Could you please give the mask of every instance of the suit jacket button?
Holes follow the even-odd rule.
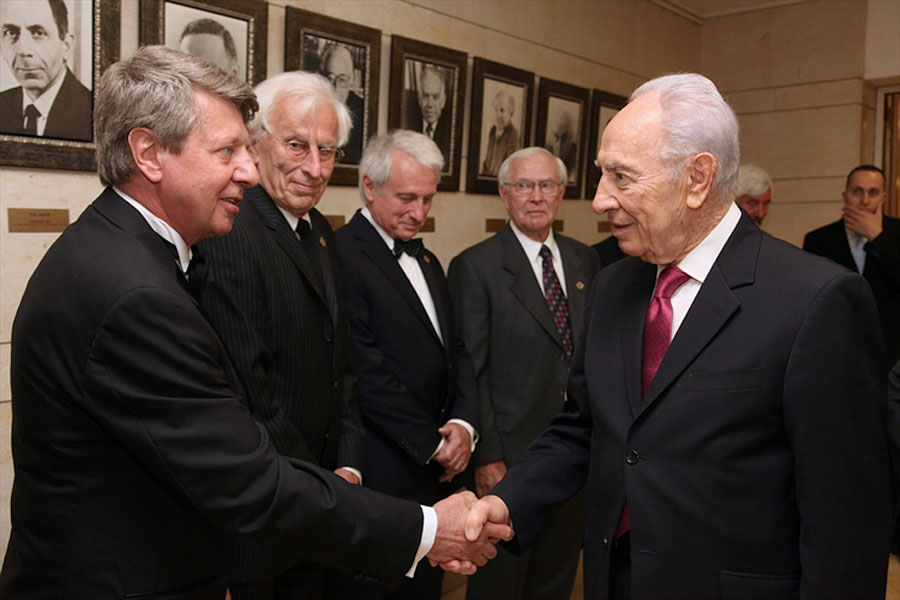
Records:
[[[634,465],[638,463],[640,458],[639,454],[635,451],[632,451],[625,455],[625,462],[630,465]]]
[[[337,381],[333,381],[332,384],[333,389],[337,390],[339,386],[339,384]]]
[[[609,546],[609,542],[608,538],[604,537],[602,540],[602,543],[605,550],[608,550]]]

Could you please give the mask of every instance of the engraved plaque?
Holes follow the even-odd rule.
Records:
[[[8,208],[9,232],[62,232],[69,224],[69,209],[41,209],[19,208]]]

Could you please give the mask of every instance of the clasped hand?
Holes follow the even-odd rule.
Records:
[[[512,539],[514,533],[509,524],[509,512],[504,502],[498,496],[488,496],[478,501],[473,493],[467,491],[454,494],[434,505],[438,523],[435,540],[431,550],[426,556],[432,566],[440,565],[443,569],[468,575],[472,574],[498,553],[494,545],[499,541]]]

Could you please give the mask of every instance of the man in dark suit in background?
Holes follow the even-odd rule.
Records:
[[[413,237],[423,227],[435,193],[443,160],[434,142],[419,132],[398,130],[370,139],[360,164],[360,191],[365,205],[346,226],[337,231],[338,250],[346,276],[355,370],[358,376],[358,402],[367,430],[367,454],[366,487],[427,504],[449,495],[453,478],[467,467],[479,424],[479,409],[471,360],[456,331],[444,274],[436,256],[423,248],[421,240]],[[440,597],[441,571],[420,566],[414,579],[405,579],[392,597],[423,600]],[[342,592],[349,597],[376,597],[391,591],[389,586],[362,586]]]
[[[350,164],[357,165],[361,158],[363,143],[366,134],[364,118],[364,100],[350,88],[354,83],[354,69],[352,56],[349,49],[337,42],[328,47],[322,58],[322,74],[328,78],[339,100],[344,103],[352,116],[353,122],[353,127],[347,142],[343,148],[345,161]]]
[[[808,233],[804,238],[803,249],[830,259],[849,269],[862,274],[871,287],[878,307],[881,328],[887,346],[889,365],[900,359],[900,219],[884,215],[883,210],[886,197],[884,171],[873,165],[860,165],[852,170],[847,177],[843,198],[842,219]]]
[[[494,489],[471,508],[468,522],[473,534],[485,519],[506,522],[511,516],[519,547],[532,541],[548,512],[585,487],[584,596],[595,598],[884,598],[891,523],[891,509],[885,432],[886,367],[871,290],[862,278],[764,233],[733,203],[740,148],[737,119],[712,82],[696,73],[660,77],[642,85],[605,129],[597,161],[603,172],[593,204],[596,213],[607,213],[613,234],[629,257],[599,272],[573,363],[567,395],[574,408],[556,419]]]
[[[404,123],[404,128],[423,133],[435,142],[442,153],[445,163],[451,160],[451,114],[443,112],[447,102],[446,84],[443,76],[434,65],[426,65],[422,69],[419,79],[419,87],[414,95],[414,100],[407,100]]]
[[[533,147],[513,152],[499,167],[499,191],[510,220],[498,234],[464,251],[451,262],[448,277],[454,309],[466,348],[473,360],[481,405],[481,438],[473,458],[477,495],[484,495],[506,474],[507,466],[515,463],[533,440],[566,405],[565,390],[575,337],[581,328],[588,289],[598,270],[598,257],[587,245],[552,231],[565,189],[568,174],[562,161],[543,148]],[[581,494],[564,504],[546,523],[523,557],[518,558],[502,548],[496,560],[468,579],[467,598],[569,598],[577,568],[583,530],[583,500]]]
[[[283,562],[315,561],[370,577],[389,577],[410,568],[424,554],[438,562],[462,557],[480,563],[494,552],[489,545],[463,546],[461,513],[474,494],[457,494],[431,509],[350,485],[332,473],[307,462],[280,457],[246,409],[240,380],[226,349],[192,297],[186,276],[194,242],[230,231],[244,189],[257,183],[257,172],[247,151],[246,123],[258,105],[250,87],[199,59],[161,46],[148,46],[106,70],[99,84],[96,115],[98,171],[107,188],[47,252],[25,289],[13,326],[11,350],[13,486],[10,506],[12,530],[0,578],[0,598],[59,598],[162,597],[174,599],[223,598],[226,589],[228,537],[239,533],[275,545]],[[472,571],[472,565],[451,560],[447,566]]]
[[[188,23],[182,31],[179,43],[179,49],[186,53],[201,57],[210,62],[227,73],[240,78],[240,66],[237,54],[237,48],[232,34],[218,21],[207,18],[201,18]]]
[[[68,30],[68,12],[64,0],[4,0],[0,5],[0,52],[20,85],[0,93],[0,132],[15,135],[29,135],[87,141],[92,139],[92,104],[91,93],[66,66],[66,57],[75,44],[75,35]]]
[[[230,235],[207,239],[198,245],[205,266],[192,276],[192,283],[202,288],[202,304],[223,341],[245,386],[250,413],[265,427],[278,453],[323,466],[355,485],[361,482],[364,453],[364,431],[355,398],[355,378],[349,366],[350,341],[343,276],[340,271],[332,229],[315,206],[320,200],[351,127],[351,117],[325,78],[312,73],[294,72],[273,76],[255,88],[261,108],[248,126],[251,136],[250,152],[260,175],[260,185],[247,190]],[[320,566],[304,565],[279,574],[283,567],[267,546],[247,542],[238,544],[230,587],[233,600],[260,600],[268,598],[321,597],[324,591],[324,570]]]

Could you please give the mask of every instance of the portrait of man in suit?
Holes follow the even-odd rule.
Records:
[[[567,173],[561,160],[542,147],[531,147],[513,152],[499,167],[499,191],[510,220],[498,234],[462,252],[449,264],[448,281],[455,312],[467,351],[472,355],[481,406],[480,440],[473,456],[477,494],[484,495],[497,484],[539,433],[566,407],[565,388],[576,335],[580,328],[590,285],[598,269],[598,259],[593,249],[552,229],[563,197]],[[566,598],[570,597],[582,544],[583,498],[580,494],[565,503],[544,525],[533,543],[518,558],[503,548],[496,559],[467,580],[468,600],[508,598]]]
[[[521,147],[521,142],[519,130],[516,126],[516,101],[508,88],[521,91],[520,89],[505,84],[493,95],[492,102],[495,124],[489,129],[487,144],[481,169],[481,174],[496,177],[503,161],[511,154]],[[485,87],[490,87],[486,80]],[[521,117],[517,119],[521,123]],[[485,106],[489,105],[486,101]]]
[[[886,215],[883,211],[886,198],[884,171],[873,165],[860,165],[851,170],[846,179],[843,193],[842,219],[805,234],[803,249],[831,260],[862,275],[870,285],[878,307],[881,328],[888,351],[888,365],[900,360],[900,219]]]
[[[347,283],[348,308],[352,337],[352,357],[358,380],[358,403],[366,429],[367,465],[363,482],[366,487],[426,504],[434,503],[454,491],[453,479],[466,468],[477,438],[479,409],[471,360],[458,336],[443,270],[436,256],[423,247],[421,238],[414,238],[424,224],[436,192],[443,159],[435,143],[424,134],[406,130],[396,130],[369,140],[360,164],[360,193],[364,204],[347,225],[336,232],[339,253]],[[414,578],[374,584],[347,582],[345,587],[328,595],[349,598],[389,597],[425,600],[440,597],[442,571],[420,564]]]
[[[453,105],[447,106],[448,97],[453,98],[453,89],[448,89],[445,73],[448,69],[429,63],[409,59],[405,62],[409,65],[406,71],[416,73],[408,83],[413,84],[407,87],[404,96],[404,111],[403,128],[425,134],[436,143],[443,156],[445,167],[451,159],[451,132]]]
[[[892,517],[886,428],[886,364],[872,292],[862,277],[762,232],[733,202],[740,157],[737,117],[710,80],[695,73],[661,76],[640,86],[605,129],[597,159],[603,173],[592,206],[606,215],[626,257],[599,271],[575,351],[567,394],[567,408],[535,441],[501,481],[469,511],[472,534],[485,519],[515,524],[514,546],[527,547],[556,508],[581,490],[585,493],[584,595],[593,598],[884,598]]]
[[[308,72],[287,72],[271,77],[254,89],[261,107],[248,126],[251,137],[249,151],[259,172],[260,184],[246,190],[230,235],[208,239],[197,245],[204,265],[191,279],[202,291],[201,303],[225,345],[245,386],[249,411],[265,429],[279,454],[320,465],[358,486],[364,466],[364,431],[355,399],[355,378],[349,364],[350,341],[343,276],[339,267],[333,233],[326,219],[316,208],[351,129],[351,117],[324,77]],[[323,595],[325,569],[312,563],[284,570],[273,551],[261,544],[239,543],[233,557],[230,588],[233,600],[261,600],[291,594],[305,598]]]
[[[76,43],[76,35],[70,30],[68,10],[63,0],[4,0],[0,5],[0,53],[19,84],[0,93],[0,133],[56,138],[79,141],[92,141],[92,93],[81,83],[70,69],[67,61]]]
[[[179,50],[205,59],[224,71],[235,76],[239,76],[240,67],[237,52],[237,48],[233,36],[219,21],[207,17],[190,21],[181,32]]]
[[[182,600],[225,597],[231,543],[243,535],[270,545],[283,565],[313,561],[375,580],[401,576],[423,558],[468,573],[496,553],[488,538],[468,546],[462,532],[463,514],[475,494],[459,492],[430,508],[356,486],[309,461],[278,455],[264,427],[249,413],[241,376],[217,333],[199,305],[191,267],[194,244],[208,237],[228,234],[244,200],[242,192],[258,183],[245,125],[258,106],[251,87],[200,59],[162,46],[147,46],[106,70],[97,88],[97,170],[106,188],[48,250],[29,281],[14,320],[11,345],[13,484],[10,509],[12,531],[0,575],[0,598],[162,597]],[[511,537],[511,531],[499,529],[490,538]]]
[[[353,128],[346,144],[343,148],[344,154],[344,161],[349,164],[359,164],[361,156],[365,131],[364,114],[364,99],[357,91],[365,89],[365,82],[356,80],[353,57],[347,46],[341,43],[331,42],[322,56],[321,63],[322,67],[321,74],[328,78],[339,100],[346,105],[353,119]]]
[[[577,116],[580,112],[578,103],[558,98],[550,97],[548,107],[548,126],[544,146],[563,161],[567,169],[569,177],[567,183],[571,184],[576,182],[578,170],[577,166],[580,125]]]

